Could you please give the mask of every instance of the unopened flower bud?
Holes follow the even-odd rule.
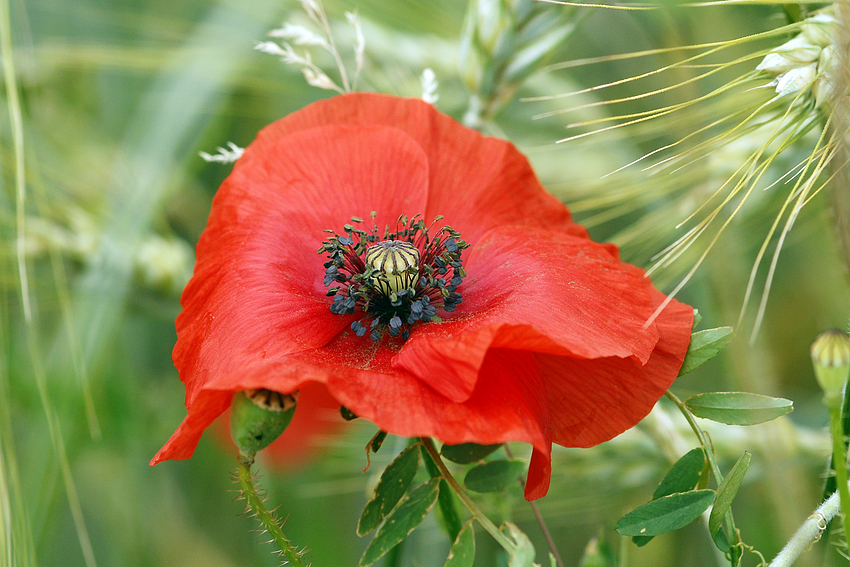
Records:
[[[413,244],[399,240],[385,240],[372,246],[366,250],[365,263],[385,276],[381,282],[382,291],[387,295],[405,289],[413,289],[418,280],[418,275],[420,259],[420,252]]]
[[[263,389],[239,391],[234,395],[231,405],[230,421],[232,437],[242,457],[251,463],[256,453],[267,446],[281,435],[289,424],[295,412],[297,396],[297,392],[289,395]]]
[[[843,391],[850,371],[850,338],[844,333],[838,330],[832,329],[821,333],[811,345],[810,352],[817,380],[824,392],[824,403],[830,407],[840,405]]]

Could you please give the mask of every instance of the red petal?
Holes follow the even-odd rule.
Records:
[[[225,392],[210,390],[205,390],[195,395],[192,404],[187,404],[188,414],[181,424],[165,445],[158,452],[149,463],[152,466],[169,459],[187,459],[191,457],[203,433],[210,424],[229,407],[233,392],[229,391]]]
[[[485,136],[460,124],[450,117],[437,111],[432,105],[418,99],[407,99],[372,93],[352,93],[312,104],[264,129],[242,159],[249,159],[265,151],[264,146],[289,133],[323,124],[384,124],[404,131],[416,140],[426,154],[430,165],[429,196],[427,209],[412,211],[408,214],[424,213],[426,222],[439,214],[468,241],[476,239],[488,230],[505,224],[556,228],[577,236],[586,236],[586,229],[572,222],[568,209],[558,200],[543,190],[525,157],[509,142]]]
[[[655,324],[644,327],[656,307],[650,295],[653,289],[641,270],[617,260],[606,246],[558,232],[504,227],[490,232],[472,247],[465,265],[469,275],[462,285],[463,302],[452,317],[441,324],[423,325],[415,331],[395,359],[394,364],[419,376],[433,388],[455,401],[461,401],[471,394],[480,375],[479,369],[489,348],[501,347],[587,359],[606,357],[633,358],[639,364],[648,360],[659,338]]]
[[[613,357],[591,360],[545,355],[538,356],[546,388],[548,405],[552,421],[553,441],[564,446],[589,447],[608,440],[630,428],[646,416],[658,400],[675,380],[689,346],[693,314],[693,308],[673,300],[655,321],[660,337],[655,349],[646,364],[642,365],[632,358],[625,359]],[[654,289],[652,294],[656,307],[666,298]]]
[[[327,235],[323,229],[341,229],[353,214],[368,219],[370,211],[379,210],[377,223],[394,223],[400,214],[424,207],[428,165],[419,147],[404,132],[381,126],[358,127],[328,126],[297,132],[273,145],[266,144],[265,153],[236,168],[215,198],[208,226],[199,242],[195,272],[181,299],[185,309],[177,319],[178,340],[173,358],[187,387],[187,404],[201,388],[233,391],[245,366],[255,361],[322,346],[351,321],[331,313],[323,284],[324,258],[316,252]]]

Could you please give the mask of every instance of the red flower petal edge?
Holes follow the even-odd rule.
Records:
[[[616,247],[593,243],[564,206],[542,188],[525,158],[508,142],[482,136],[419,100],[358,92],[315,103],[265,128],[247,149],[215,197],[208,224],[199,241],[194,275],[183,295],[173,359],[186,386],[187,418],[150,463],[190,457],[204,430],[229,406],[233,392],[260,387],[286,393],[322,384],[333,399],[388,432],[403,436],[430,436],[449,444],[527,442],[533,446],[525,497],[532,500],[546,494],[551,476],[551,444],[586,448],[612,438],[640,421],[674,380],[687,352],[693,320],[693,309],[674,300],[650,323],[646,323],[664,299],[640,269],[620,261]],[[316,253],[330,230],[339,232],[355,216],[383,226],[396,226],[398,217],[421,214],[426,223],[439,214],[470,246],[462,252],[466,276],[458,290],[464,297],[453,313],[438,311],[439,320],[412,322],[407,340],[384,333],[374,341],[348,329],[364,313],[333,314],[325,282],[326,258]]]

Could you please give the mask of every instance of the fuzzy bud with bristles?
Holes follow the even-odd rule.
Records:
[[[264,448],[280,436],[289,424],[295,412],[297,396],[297,392],[289,395],[263,389],[239,391],[234,396],[231,404],[230,417],[231,435],[240,453],[240,457],[248,463],[252,462],[256,453]]]

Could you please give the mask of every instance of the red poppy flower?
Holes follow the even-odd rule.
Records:
[[[187,418],[151,462],[190,457],[203,431],[227,408],[235,391],[262,388],[290,394],[311,382],[321,382],[339,403],[388,432],[403,436],[430,436],[450,444],[519,441],[533,445],[526,498],[543,497],[549,486],[551,445],[589,447],[616,436],[641,420],[677,376],[689,343],[693,309],[674,300],[647,326],[652,314],[665,298],[638,268],[620,261],[615,246],[593,243],[562,204],[542,188],[525,158],[508,142],[483,136],[420,101],[373,94],[350,94],[315,103],[265,128],[245,151],[215,197],[208,224],[199,241],[194,275],[183,293],[173,360],[187,389]],[[426,223],[439,219],[426,235]]]

